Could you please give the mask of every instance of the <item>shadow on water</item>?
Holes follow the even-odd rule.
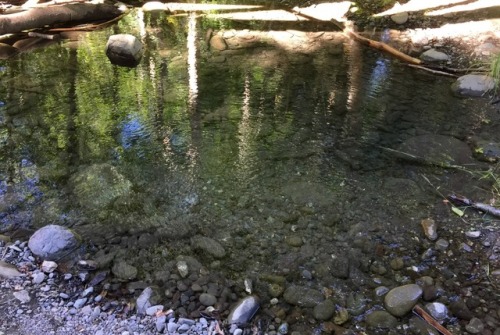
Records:
[[[166,272],[175,271],[175,260],[180,256],[193,256],[209,269],[238,284],[248,277],[255,279],[256,289],[265,299],[281,295],[285,281],[319,289],[330,287],[342,296],[374,284],[368,273],[373,270],[373,257],[409,244],[409,236],[419,235],[416,223],[431,212],[437,200],[418,176],[422,173],[435,174],[438,180],[458,183],[452,173],[406,163],[386,154],[381,148],[399,148],[407,139],[426,134],[440,134],[464,140],[481,124],[487,103],[454,98],[449,91],[450,80],[411,70],[386,56],[361,47],[335,32],[289,30],[259,30],[250,25],[242,30],[219,21],[157,15],[148,16],[141,31],[131,19],[109,30],[85,35],[76,49],[62,43],[2,64],[0,120],[0,230],[9,232],[19,227],[35,228],[51,223],[71,226],[105,254],[115,254],[140,268],[140,280],[151,281],[170,289],[175,280],[158,279]],[[138,32],[147,50],[140,65],[133,70],[112,66],[103,52],[107,37],[122,30]],[[201,234],[226,250],[222,257],[215,256],[191,238]],[[380,279],[389,286],[390,277],[377,267]],[[191,46],[187,39],[194,33]]]

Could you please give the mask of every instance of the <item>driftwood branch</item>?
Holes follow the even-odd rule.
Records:
[[[97,4],[79,3],[77,4],[70,4],[46,7],[44,8],[35,8],[19,13],[4,15],[0,15],[0,35],[15,33],[28,30],[45,27],[50,25],[104,20],[110,19],[121,15],[123,13],[118,8],[112,5],[104,4]]]
[[[424,63],[419,59],[415,58],[405,54],[383,42],[375,41],[364,37],[357,33],[347,25],[345,29],[344,28],[344,33],[348,36],[363,44],[376,49],[386,52],[403,61],[410,64],[415,65],[421,65]]]
[[[413,308],[413,312],[420,317],[430,325],[437,330],[443,335],[453,335],[451,332],[444,327],[429,314],[421,307],[417,305]]]

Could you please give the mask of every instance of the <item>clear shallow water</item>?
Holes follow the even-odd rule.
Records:
[[[385,154],[381,147],[396,148],[406,139],[420,134],[437,133],[464,139],[484,120],[486,101],[455,99],[448,90],[452,80],[416,72],[382,55],[345,41],[312,53],[292,51],[274,44],[217,53],[210,52],[205,38],[207,29],[229,24],[215,21],[160,17],[148,18],[143,28],[130,18],[110,30],[84,34],[77,48],[63,42],[1,64],[0,109],[0,228],[5,231],[17,227],[38,227],[51,223],[71,226],[99,249],[117,253],[139,268],[139,280],[156,281],[161,271],[175,272],[174,261],[178,255],[194,256],[206,267],[240,284],[247,276],[258,282],[261,275],[280,275],[290,283],[304,284],[317,288],[332,287],[343,295],[370,281],[366,275],[351,276],[350,280],[325,268],[335,256],[357,258],[361,250],[371,253],[371,243],[386,243],[396,249],[406,244],[404,233],[417,230],[415,225],[436,201],[413,181],[420,171]],[[136,69],[119,68],[110,64],[103,51],[109,34],[131,31],[141,35],[147,51]],[[226,250],[226,257],[216,260],[191,248],[190,237],[202,234],[220,242]],[[255,289],[264,297],[269,294],[263,284]],[[315,274],[313,279],[303,275],[305,270]],[[300,36],[295,30],[286,34]],[[260,27],[244,26],[253,31]]]

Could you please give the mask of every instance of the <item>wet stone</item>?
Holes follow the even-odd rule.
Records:
[[[205,306],[212,306],[216,304],[217,300],[218,299],[214,296],[210,294],[206,293],[202,293],[199,298],[200,303]]]
[[[403,286],[397,287],[388,292],[384,299],[384,303],[387,310],[389,312],[393,315],[399,317],[404,315],[410,311],[414,307],[418,300],[421,296],[423,292],[421,287],[415,284],[409,284]]]
[[[449,242],[443,239],[440,239],[436,241],[435,246],[436,250],[443,251],[447,250],[449,246]]]
[[[314,307],[321,302],[324,301],[324,297],[322,293],[316,290],[305,287],[294,285],[292,285],[285,290],[284,294],[284,298],[286,302],[292,305],[303,307],[310,307],[310,308]]]
[[[461,319],[466,320],[470,320],[474,317],[472,313],[467,306],[463,301],[459,300],[459,301],[452,302],[449,306],[451,313]]]
[[[138,272],[137,268],[129,264],[123,260],[119,260],[113,265],[112,270],[112,272],[118,279],[123,280],[132,280],[136,278],[137,276],[137,272]]]
[[[252,318],[260,307],[260,304],[258,298],[254,296],[249,296],[238,301],[232,308],[227,318],[227,324],[241,324],[248,323]]]
[[[432,219],[428,218],[421,221],[421,225],[423,229],[425,235],[429,240],[433,241],[437,240],[438,237],[437,232],[437,223]]]
[[[396,317],[385,311],[373,311],[366,316],[366,322],[369,328],[394,328],[397,326],[398,322],[396,318]]]
[[[468,333],[473,334],[482,334],[484,329],[484,325],[482,321],[480,319],[473,317],[465,327]]]
[[[326,300],[322,302],[321,302],[314,307],[313,311],[313,315],[316,320],[325,321],[331,318],[332,318],[333,315],[335,311],[335,305],[333,301],[329,299]]]
[[[443,304],[438,302],[432,302],[434,303],[429,303],[425,305],[425,307],[431,316],[435,317],[433,318],[439,321],[443,321],[447,319],[448,317],[448,311],[447,307]]]
[[[222,245],[218,242],[213,239],[206,237],[198,235],[191,239],[191,245],[192,249],[202,251],[209,255],[213,256],[215,258],[222,258],[226,256],[226,252]]]

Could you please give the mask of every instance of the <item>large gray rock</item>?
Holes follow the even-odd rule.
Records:
[[[57,225],[49,225],[39,229],[33,234],[29,240],[28,245],[32,253],[44,260],[55,261],[67,259],[71,257],[73,252],[79,248],[81,243],[81,238],[74,232],[64,227]]]
[[[469,74],[460,77],[452,84],[451,89],[454,94],[458,96],[467,97],[479,97],[483,96],[489,92],[494,90],[495,86],[495,82],[493,78],[489,76],[483,75],[473,74]]]
[[[406,160],[415,161],[421,164],[425,163],[425,164],[441,166],[460,165],[468,164],[473,162],[471,150],[467,144],[453,137],[439,135],[429,134],[427,135],[422,135],[410,138],[401,144],[399,148],[399,157]]]
[[[192,249],[202,251],[216,258],[222,258],[226,256],[226,252],[223,246],[218,242],[210,238],[203,236],[197,235],[191,239],[191,245]]]
[[[287,288],[284,293],[284,300],[288,303],[292,305],[303,307],[307,307],[311,308],[315,306],[325,300],[323,294],[319,291],[302,286],[292,285]]]
[[[106,47],[106,54],[110,60],[112,64],[129,67],[134,67],[139,64],[142,57],[143,52],[143,48],[142,44],[135,36],[128,34],[117,34],[109,37]]]
[[[410,312],[422,295],[423,291],[421,287],[415,284],[409,284],[403,286],[397,287],[393,289],[388,292],[384,299],[385,308],[386,308],[388,312],[395,316],[400,317]]]

